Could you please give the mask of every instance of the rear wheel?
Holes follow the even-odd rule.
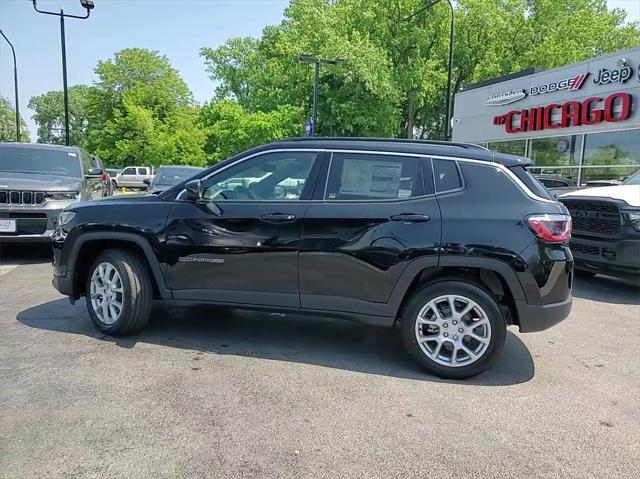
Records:
[[[140,330],[147,324],[151,310],[153,295],[153,285],[147,268],[143,261],[135,254],[124,250],[106,250],[99,256],[90,269],[87,279],[85,292],[88,311],[93,322],[98,329],[108,334],[117,336],[129,334]]]
[[[411,356],[428,371],[440,377],[458,379],[475,376],[489,368],[496,360],[503,348],[506,336],[506,323],[502,311],[494,298],[485,290],[473,284],[460,281],[442,281],[442,282],[426,285],[416,291],[410,299],[402,315],[402,332],[404,345]]]

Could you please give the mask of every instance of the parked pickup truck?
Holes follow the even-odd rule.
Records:
[[[592,275],[597,273],[638,279],[640,275],[640,172],[624,181],[623,185],[592,188],[564,194],[558,198],[568,208],[573,220],[573,232],[570,245],[575,261],[576,269],[582,273]]]
[[[127,188],[133,188],[146,189],[148,185],[144,181],[153,179],[153,173],[151,167],[130,166],[124,168],[120,173],[115,176],[112,181],[115,189],[126,187]]]

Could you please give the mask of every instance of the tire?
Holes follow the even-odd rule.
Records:
[[[112,187],[114,191],[118,190],[118,186],[116,181],[114,180],[112,180]]]
[[[491,294],[475,284],[457,280],[447,280],[422,286],[411,296],[401,316],[401,323],[403,342],[406,350],[425,370],[439,377],[449,379],[461,379],[475,376],[492,366],[499,356],[504,346],[506,335],[506,322],[502,310]],[[459,315],[467,307],[471,308],[470,312],[458,318],[451,317],[449,296],[455,296],[454,307]],[[437,306],[440,319],[435,316],[433,305]],[[420,342],[418,337],[428,339]],[[418,320],[420,313],[424,319]],[[467,349],[460,349],[463,344]]]
[[[148,268],[142,259],[135,254],[124,250],[112,249],[101,253],[89,270],[86,281],[85,289],[86,303],[89,314],[95,326],[102,332],[115,336],[122,336],[139,331],[148,323],[152,306],[153,292],[153,285]],[[109,275],[115,279],[111,288],[94,290],[96,297],[92,297],[92,283],[99,267],[104,271],[109,271]],[[104,298],[104,294],[110,295],[114,298],[113,309],[108,305],[105,317],[105,310],[100,306],[95,307],[93,300],[102,304],[99,298]],[[116,271],[120,281],[117,282],[109,267]],[[118,311],[117,303],[122,304],[116,318],[114,313]],[[93,287],[98,286],[101,281],[97,281]]]

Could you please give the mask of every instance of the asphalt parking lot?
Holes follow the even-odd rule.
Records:
[[[3,250],[0,265],[0,476],[7,478],[108,477],[112,478],[237,477],[380,477],[640,477],[640,286],[605,277],[577,280],[573,312],[568,320],[544,333],[521,335],[512,329],[499,365],[476,379],[458,382],[439,380],[422,372],[404,353],[397,333],[337,320],[244,313],[204,307],[181,309],[168,305],[156,305],[151,326],[141,334],[121,340],[104,336],[92,327],[82,301],[73,306],[52,288],[49,251],[22,247]]]

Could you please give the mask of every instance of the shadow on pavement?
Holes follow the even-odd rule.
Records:
[[[100,333],[91,323],[83,301],[70,305],[67,299],[60,299],[24,310],[17,315],[18,321],[33,328],[79,334],[114,343],[124,348],[133,348],[138,342],[215,354],[232,355],[309,364],[352,371],[410,379],[458,383],[466,385],[497,386],[519,384],[530,380],[534,374],[534,364],[528,349],[515,334],[508,332],[504,352],[492,369],[476,377],[462,382],[441,380],[425,373],[404,351],[399,330],[368,327],[347,321],[301,316],[280,317],[262,313],[229,310],[207,306],[177,307],[160,303],[154,306],[151,323],[139,334],[123,338],[115,338]]]
[[[27,264],[50,263],[53,256],[51,244],[28,243],[20,244],[9,244],[0,244],[0,265],[18,265]]]
[[[615,304],[621,304],[640,305],[640,282],[631,280],[624,280],[612,277],[597,275],[593,277],[587,277],[576,274],[573,292],[574,297],[596,301]]]

